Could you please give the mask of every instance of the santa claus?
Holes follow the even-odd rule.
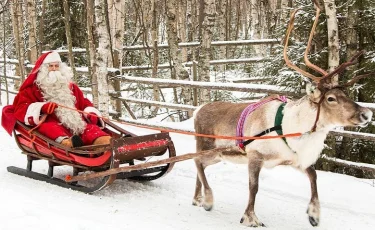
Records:
[[[110,144],[110,136],[101,129],[105,123],[99,118],[101,114],[83,94],[77,85],[72,82],[72,73],[66,64],[62,63],[59,53],[51,51],[42,55],[37,61],[34,68],[20,88],[19,92],[15,98],[12,106],[3,108],[2,126],[11,134],[14,125],[5,120],[13,115],[18,120],[25,123],[27,125],[34,126],[38,125],[37,130],[42,134],[60,143],[69,147],[78,147],[84,145]],[[46,120],[41,121],[42,114],[47,114]],[[84,111],[83,115],[77,111]],[[77,110],[71,109],[76,108]]]

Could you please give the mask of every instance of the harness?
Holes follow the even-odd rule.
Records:
[[[236,133],[237,137],[243,137],[244,127],[244,123],[247,117],[250,113],[254,111],[261,106],[273,100],[279,100],[283,102],[279,107],[276,114],[275,118],[274,127],[267,129],[256,135],[253,137],[259,137],[265,135],[274,131],[279,135],[283,135],[282,127],[283,113],[284,108],[286,104],[287,100],[286,96],[279,96],[267,98],[259,102],[250,105],[245,108],[241,115],[237,125]],[[317,105],[317,112],[315,121],[313,126],[308,133],[316,132],[317,125],[320,115],[320,109],[326,92],[323,92],[322,96],[318,102],[312,102]],[[235,142],[240,148],[244,149],[246,145],[250,144],[254,139],[244,141],[244,140],[239,139]],[[288,145],[284,136],[283,141]]]
[[[276,100],[283,102],[279,107],[275,118],[275,126],[271,128],[267,129],[260,133],[256,135],[255,136],[255,137],[259,137],[267,134],[271,132],[276,131],[278,135],[283,135],[281,123],[282,123],[283,115],[283,110],[287,100],[286,96],[278,96],[276,97],[270,97],[260,101],[259,102],[248,105],[242,112],[237,124],[236,135],[238,137],[243,137],[244,129],[244,124],[246,119],[250,114],[261,106],[271,101]],[[236,144],[243,149],[246,145],[250,144],[254,139],[245,141],[240,139],[238,139],[237,141],[236,139]],[[283,139],[286,144],[286,140],[284,137]]]

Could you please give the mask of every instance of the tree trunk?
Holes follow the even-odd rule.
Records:
[[[77,76],[74,59],[72,48],[71,25],[70,27],[70,9],[68,4],[68,0],[63,0],[64,15],[64,19],[65,29],[68,47],[69,52],[68,55],[69,62],[73,73],[73,78],[76,83],[77,81]]]
[[[210,64],[209,64],[211,52],[211,44],[214,24],[215,14],[215,0],[200,0],[200,8],[201,6],[200,12],[203,12],[201,20],[202,30],[202,34],[199,41],[200,41],[199,66],[199,71],[198,69],[200,80],[206,82],[210,82]],[[200,93],[200,100],[201,104],[206,103],[210,101],[210,89],[202,89]]]
[[[165,0],[166,10],[166,22],[167,20],[166,26],[170,55],[173,62],[173,67],[177,76],[177,79],[184,80],[189,80],[189,75],[187,71],[182,64],[182,56],[181,49],[179,49],[178,44],[180,40],[177,34],[177,19],[176,11],[178,3],[174,0]],[[183,104],[191,104],[191,90],[187,87],[183,87],[181,92]]]
[[[3,50],[3,58],[4,62],[3,71],[5,87],[6,97],[6,105],[9,105],[9,97],[8,82],[6,78],[7,71],[6,66],[7,68],[6,61],[7,57],[5,48],[6,46],[6,37],[7,33],[6,26],[7,28],[6,24],[8,21],[6,20],[6,16],[5,12],[2,13],[3,25],[3,44],[2,42]],[[0,92],[0,105],[2,105],[1,94],[1,89]],[[5,7],[4,5],[4,9],[5,11]]]
[[[38,32],[39,38],[38,54],[39,56],[42,52],[44,48],[44,20],[46,9],[46,4],[47,0],[42,0],[42,5],[41,16],[39,22],[39,28]]]
[[[289,11],[288,9],[289,5],[289,1],[291,0],[281,0],[280,7],[281,12],[280,17],[280,23],[285,24],[286,24],[286,23],[289,19]]]
[[[221,41],[225,41],[226,39],[226,20],[225,13],[227,2],[227,0],[221,0],[218,2],[217,9],[217,27],[219,31],[219,40]],[[225,73],[226,65],[219,65],[218,69],[219,73],[217,79],[219,81],[223,81],[225,78]],[[218,59],[226,59],[226,46],[221,46],[219,49],[218,55]]]
[[[96,29],[99,45],[98,44],[97,59],[98,75],[97,79],[98,79],[97,85],[98,89],[98,108],[101,113],[105,116],[109,116],[109,102],[110,98],[108,92],[108,86],[107,77],[108,71],[107,67],[108,65],[108,61],[110,57],[110,47],[109,40],[110,38],[108,32],[106,17],[107,8],[104,0],[95,0],[95,9]]]
[[[178,1],[179,5],[178,18],[178,32],[180,40],[182,43],[186,42],[187,37],[186,34],[187,27],[186,24],[187,6],[187,1]],[[181,51],[182,61],[185,62],[187,61],[187,48],[181,48]]]
[[[251,0],[251,29],[252,39],[256,40],[261,38],[261,34],[260,17],[260,13],[259,11],[261,7],[260,6],[261,2],[258,0]],[[259,45],[255,45],[254,48],[256,56],[257,55],[261,55],[262,53],[261,47]]]
[[[346,52],[346,60],[349,60],[358,50],[358,40],[357,21],[358,5],[355,3],[352,4],[348,6],[348,11],[346,23],[346,45],[347,49]]]
[[[34,0],[27,0],[27,7],[28,15],[27,13],[29,29],[28,27],[29,33],[29,60],[31,63],[35,63],[38,57],[36,39],[36,19],[35,8],[35,4]]]
[[[327,16],[327,20],[328,42],[328,66],[329,72],[333,71],[339,64],[339,42],[338,27],[335,1],[333,0],[324,0],[325,12]],[[337,77],[335,80],[338,81]]]
[[[125,2],[123,1],[110,0],[108,5],[111,10],[109,15],[111,19],[110,22],[111,35],[113,55],[113,67],[120,70],[120,74],[122,73],[121,69],[122,65],[123,45],[124,34],[125,20]],[[112,103],[117,113],[116,117],[121,117],[122,112],[121,108],[121,104],[122,104],[120,100],[114,100]],[[120,92],[120,86],[121,82],[118,80],[112,80],[113,87],[116,92]]]
[[[161,2],[157,1],[158,0],[153,0],[151,9],[152,13],[151,34],[153,43],[152,44],[153,54],[152,63],[152,78],[157,78],[158,68],[159,59],[158,40],[158,19],[157,21],[159,14],[159,6]],[[155,101],[160,101],[160,96],[159,92],[160,90],[158,86],[157,85],[153,85],[153,96]],[[159,106],[155,106],[151,113],[154,118],[156,116],[159,109]]]
[[[98,107],[99,102],[98,99],[99,95],[98,94],[98,82],[96,56],[96,45],[97,43],[94,37],[94,31],[96,31],[96,29],[94,23],[94,3],[92,0],[88,0],[86,1],[87,9],[87,32],[89,51],[89,66],[91,74],[91,83],[93,99],[93,103],[95,107]]]
[[[15,39],[16,47],[16,51],[19,64],[18,67],[18,72],[21,78],[19,83],[19,81],[16,82],[15,87],[17,89],[19,88],[21,83],[24,81],[26,72],[25,71],[24,63],[25,63],[24,51],[24,47],[23,36],[21,36],[21,32],[20,29],[23,28],[22,21],[22,13],[21,4],[18,0],[14,0],[12,5],[11,6],[12,19],[13,33]]]

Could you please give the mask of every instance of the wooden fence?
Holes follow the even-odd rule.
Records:
[[[130,83],[145,84],[153,86],[155,85],[170,88],[189,87],[195,89],[202,89],[234,91],[254,93],[279,94],[294,97],[300,97],[301,95],[295,93],[276,86],[257,84],[243,84],[242,82],[248,82],[255,79],[246,79],[237,81],[237,83],[219,83],[205,82],[189,81],[165,79],[156,79],[126,76],[121,74],[116,76],[116,73],[138,70],[147,70],[152,68],[152,66],[125,66],[118,69],[111,69],[110,74],[112,81]],[[124,106],[126,110],[133,119],[131,122],[134,123],[144,124],[145,123],[135,121],[136,115],[132,112],[128,103],[144,104],[144,105],[160,107],[182,111],[193,112],[198,106],[177,104],[157,101],[145,100],[134,98],[126,98],[121,95],[121,90],[117,91],[111,90],[110,95],[113,100],[120,102],[115,104]],[[274,39],[266,39],[264,40],[252,40],[238,41],[212,42],[212,46],[245,45],[254,45],[265,44],[270,45],[280,43]],[[375,134],[341,131],[335,130],[330,133],[331,135],[370,140],[375,142]],[[245,63],[262,62],[268,59],[259,57],[257,58],[236,59],[216,60],[211,60],[210,65],[226,64]],[[116,107],[114,112],[109,113],[115,118],[121,120],[122,116],[123,107]],[[124,51],[132,51],[146,49],[151,49],[151,47],[137,46],[124,47]],[[4,76],[0,72],[0,78],[7,80],[19,80],[20,76]],[[179,43],[179,47],[197,47],[200,43]],[[88,67],[80,67],[76,69],[79,74],[88,74]],[[4,63],[17,65],[18,62],[14,60],[5,60],[0,59],[0,63]],[[361,105],[371,109],[375,113],[375,104],[361,103]],[[196,62],[187,62],[184,66],[189,67],[196,68]],[[17,94],[17,91],[12,91],[1,88],[1,91],[12,94]],[[168,64],[160,64],[158,68],[160,69],[172,67]],[[74,53],[85,53],[86,49],[75,49]],[[159,49],[168,48],[168,45],[162,44],[158,45]],[[91,93],[91,89],[82,89],[87,94]],[[62,51],[57,51],[63,55],[67,54],[67,50]],[[31,69],[34,65],[27,65],[27,69]],[[160,125],[151,125],[150,126],[160,127]],[[122,119],[127,122],[131,120]]]

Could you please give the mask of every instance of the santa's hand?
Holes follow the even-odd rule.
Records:
[[[56,103],[52,102],[47,102],[49,103],[44,104],[41,109],[42,112],[46,114],[52,114],[58,106]]]
[[[97,124],[99,119],[98,118],[96,114],[92,112],[86,115],[88,116],[86,117],[88,121],[92,124]]]

